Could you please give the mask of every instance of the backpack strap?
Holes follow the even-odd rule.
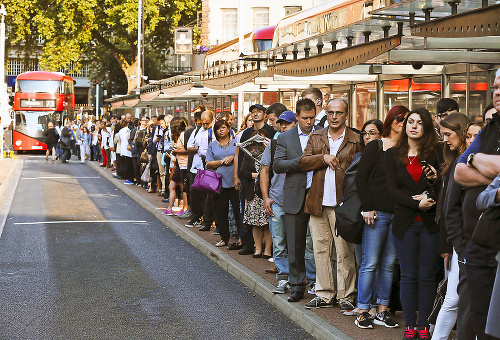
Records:
[[[322,127],[323,128],[325,123],[327,119],[327,115],[325,114],[326,115],[322,117],[318,125]]]

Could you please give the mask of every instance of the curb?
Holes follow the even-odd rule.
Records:
[[[232,258],[232,257],[197,235],[191,232],[182,224],[162,214],[155,205],[144,199],[137,193],[118,181],[114,180],[111,173],[91,162],[87,162],[88,165],[130,197],[142,207],[151,213],[169,228],[204,254],[226,271],[232,275],[265,300],[272,305],[313,336],[318,339],[331,340],[347,340],[352,339],[341,331],[298,303],[289,303],[286,295],[271,293],[274,286]]]

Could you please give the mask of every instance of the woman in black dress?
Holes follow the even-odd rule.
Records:
[[[50,153],[51,150],[52,152],[52,161],[54,164],[56,155],[55,149],[56,151],[56,146],[59,140],[59,136],[57,132],[54,127],[53,123],[49,121],[48,125],[48,129],[47,129],[44,134],[46,138],[47,149],[46,154],[46,161],[48,161],[48,157]]]

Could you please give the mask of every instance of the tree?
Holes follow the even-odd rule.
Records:
[[[39,59],[40,65],[43,69],[54,71],[61,68],[67,68],[71,61],[77,69],[84,56],[91,59],[99,72],[105,70],[100,67],[103,58],[113,57],[127,82],[127,93],[136,88],[138,80],[132,80],[130,76],[137,76],[137,42],[138,20],[138,0],[54,0],[8,0],[4,3],[8,12],[7,21],[10,43],[15,44],[23,50],[26,58],[38,48],[38,40],[41,36],[44,41],[42,54]],[[152,55],[159,55],[161,50],[173,45],[173,27],[184,25],[195,20],[197,11],[201,10],[201,0],[144,0],[144,33],[145,53]]]

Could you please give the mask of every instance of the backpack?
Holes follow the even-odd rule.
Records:
[[[343,183],[343,195],[335,210],[336,219],[335,224],[336,234],[341,236],[346,241],[350,243],[360,244],[361,242],[364,222],[361,212],[361,201],[357,193],[356,188],[355,179],[358,165],[361,158],[360,157],[352,163],[346,171]],[[378,139],[379,147],[379,151],[383,151],[383,142]],[[371,180],[373,173],[373,171],[369,179]]]

